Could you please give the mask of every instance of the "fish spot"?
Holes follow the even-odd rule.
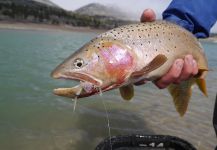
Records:
[[[155,35],[158,37],[158,34]]]
[[[163,41],[159,40],[159,44],[160,43]]]
[[[151,34],[148,34],[148,38],[150,35]]]
[[[175,45],[174,48],[177,48]]]
[[[158,51],[158,49],[155,49],[155,51]]]
[[[166,51],[169,52],[169,50]]]
[[[152,42],[148,41],[149,44]]]

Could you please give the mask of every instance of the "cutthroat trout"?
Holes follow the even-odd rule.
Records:
[[[60,78],[80,81],[80,84],[71,88],[59,88],[54,90],[54,94],[61,96],[73,98],[78,98],[87,97],[102,92],[118,88],[120,89],[120,93],[124,100],[131,100],[134,94],[133,84],[142,80],[153,81],[163,76],[170,68],[175,60],[179,58],[184,58],[184,55],[191,54],[198,63],[199,73],[190,79],[179,84],[172,84],[167,88],[172,96],[176,109],[181,117],[185,114],[191,95],[191,88],[194,83],[196,83],[201,91],[207,96],[205,79],[208,69],[207,61],[205,55],[201,46],[197,39],[189,32],[181,27],[169,22],[161,21],[154,21],[156,22],[151,22],[127,25],[110,30],[100,35],[86,44],[70,56],[58,66],[56,68],[51,74],[52,77],[58,79]]]

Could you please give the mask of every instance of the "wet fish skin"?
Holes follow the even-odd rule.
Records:
[[[190,98],[191,92],[188,91],[192,88],[186,88],[187,90],[182,90],[182,94],[186,93],[187,97],[180,97],[177,90],[184,89],[180,86],[186,86],[191,87],[196,82],[204,94],[207,96],[204,79],[208,70],[207,60],[200,44],[192,34],[186,30],[172,23],[161,21],[154,22],[128,25],[113,29],[100,35],[86,44],[80,49],[73,54],[55,69],[52,73],[52,77],[57,78],[75,79],[78,80],[83,81],[83,85],[88,85],[90,90],[82,90],[80,95],[72,94],[77,91],[71,87],[71,94],[66,94],[65,89],[56,89],[55,94],[74,98],[75,97],[86,97],[98,93],[100,87],[103,92],[109,90],[122,87],[121,94],[124,99],[131,99],[133,96],[133,91],[132,84],[141,80],[147,80],[152,81],[158,79],[166,73],[172,65],[175,60],[179,58],[184,58],[184,55],[191,54],[198,63],[198,67],[200,70],[200,74],[195,81],[189,82],[191,84],[186,84],[174,85],[169,88],[178,112],[179,112],[181,116],[185,113]],[[184,103],[179,103],[182,99]]]

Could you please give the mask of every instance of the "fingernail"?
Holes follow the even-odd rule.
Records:
[[[196,61],[194,59],[193,61],[192,64],[193,62],[193,67],[197,66],[196,65]]]
[[[183,67],[183,62],[179,60],[177,60],[176,63],[176,67],[181,70]]]
[[[143,11],[145,12],[152,12],[152,9],[148,8]]]
[[[185,61],[190,65],[193,66],[193,57],[190,55],[189,55],[185,57]]]

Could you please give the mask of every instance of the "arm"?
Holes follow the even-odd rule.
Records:
[[[170,4],[168,8],[163,12],[163,19],[172,22],[174,22],[179,25],[183,27],[191,32],[198,38],[205,38],[209,36],[210,30],[212,26],[213,26],[217,19],[217,1],[215,0],[173,0]]]

